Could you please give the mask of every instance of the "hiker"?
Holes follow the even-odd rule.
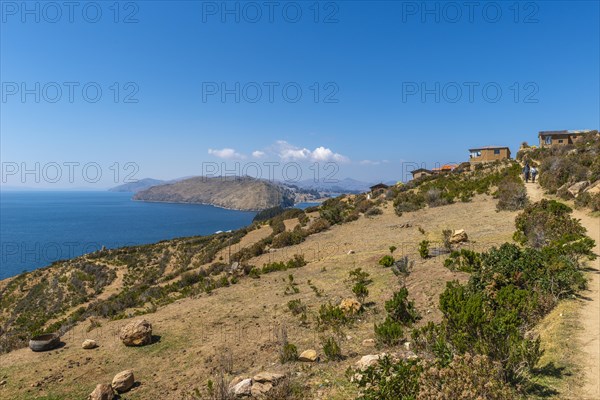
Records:
[[[529,163],[526,163],[524,169],[523,167],[523,172],[526,184],[527,183],[529,182],[530,173],[530,170]]]
[[[530,171],[532,180],[532,183],[535,183],[535,180],[538,172],[536,168],[533,166],[532,166]]]

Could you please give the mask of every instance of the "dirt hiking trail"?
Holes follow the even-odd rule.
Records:
[[[579,387],[578,399],[593,400],[600,400],[600,257],[589,263],[588,275],[589,287],[583,294],[584,298],[580,312],[581,329],[577,333],[576,341],[581,344],[581,348],[583,355],[581,369],[585,378]],[[581,221],[581,223],[587,230],[588,235],[597,242],[593,252],[600,255],[600,219],[592,216],[586,210],[574,209],[573,216]],[[526,188],[531,201],[538,201],[546,197],[541,187],[536,183],[527,183]]]

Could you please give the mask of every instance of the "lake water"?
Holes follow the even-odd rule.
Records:
[[[0,196],[0,279],[16,275],[25,270],[29,271],[49,264],[56,260],[70,258],[99,249],[103,246],[110,248],[149,243],[180,237],[211,234],[219,230],[223,231],[240,228],[251,223],[255,213],[229,210],[205,205],[158,203],[131,201],[132,193],[96,192],[15,192],[1,191]]]

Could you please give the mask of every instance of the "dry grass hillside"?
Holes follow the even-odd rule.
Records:
[[[112,320],[100,318],[79,323],[63,337],[64,347],[48,353],[34,353],[27,349],[20,349],[0,356],[0,379],[7,381],[0,389],[2,398],[19,399],[83,399],[99,382],[110,382],[114,374],[124,369],[133,369],[139,385],[121,397],[127,399],[182,399],[209,398],[206,390],[209,379],[216,383],[220,369],[226,372],[226,380],[239,375],[249,376],[261,371],[283,372],[305,386],[305,398],[347,399],[355,397],[357,390],[346,378],[345,371],[364,355],[378,351],[363,344],[364,339],[373,339],[373,323],[383,320],[383,304],[398,287],[398,281],[390,269],[379,266],[378,261],[392,245],[415,262],[414,269],[405,282],[417,307],[424,317],[418,324],[439,320],[438,297],[450,279],[464,280],[467,274],[443,268],[443,256],[420,260],[417,251],[418,243],[424,239],[441,242],[443,229],[465,229],[469,236],[469,245],[481,250],[509,240],[514,230],[514,212],[496,212],[496,200],[484,195],[468,203],[460,203],[396,215],[391,202],[382,203],[382,214],[358,219],[312,235],[300,244],[285,247],[247,260],[248,265],[260,266],[271,261],[286,261],[296,254],[304,255],[308,265],[293,270],[272,272],[255,279],[247,277],[232,285],[178,300],[144,316],[153,324],[156,343],[140,348],[124,347],[117,337],[117,332],[129,319]],[[333,334],[317,327],[316,316],[321,305],[330,302],[335,305],[343,298],[352,297],[348,281],[348,273],[358,267],[369,273],[373,282],[369,287],[368,305],[364,314],[342,330],[341,349],[345,359],[333,362],[324,361],[321,339]],[[281,329],[286,329],[289,342],[295,344],[299,350],[316,349],[323,360],[318,363],[280,363],[278,353]],[[306,307],[306,321],[292,314],[287,305],[289,301],[299,299]],[[255,229],[242,238],[243,246],[264,238],[264,232]],[[93,350],[83,350],[80,343],[87,338],[96,339],[100,346]],[[290,273],[297,284],[298,293],[285,295]],[[290,230],[299,220],[291,218],[284,223]]]
[[[501,400],[522,396],[544,399],[568,392],[578,371],[567,340],[563,311],[576,316],[571,300],[585,284],[580,260],[591,255],[590,244],[578,222],[569,218],[570,209],[555,202],[528,204],[527,193],[519,177],[520,166],[513,162],[499,162],[473,168],[462,166],[454,172],[398,185],[372,198],[364,194],[338,197],[310,209],[267,210],[268,217],[238,231],[164,241],[150,245],[99,251],[0,281],[0,397],[14,399],[83,399],[100,383],[109,383],[115,374],[132,368],[137,383],[121,399],[229,399],[228,385],[262,372],[281,373],[287,377],[262,399],[396,399],[399,390],[421,398],[453,399],[455,391]],[[126,347],[118,337],[122,327],[143,317],[153,325],[152,343],[139,347]],[[24,347],[32,334],[61,332],[62,347],[37,354]],[[360,376],[352,368],[366,355],[393,354],[394,360],[387,373],[385,359],[366,368]],[[314,350],[319,359],[308,362],[297,359],[304,350]],[[84,351],[81,343],[88,338],[96,341],[99,347]],[[251,390],[271,387],[254,378]],[[514,346],[501,346],[508,334]],[[371,380],[368,386],[358,389],[365,378]],[[444,387],[436,387],[444,379],[450,379]],[[542,359],[539,347],[547,350]]]

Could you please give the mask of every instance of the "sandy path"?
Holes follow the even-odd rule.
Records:
[[[595,400],[600,399],[600,256],[588,266],[592,269],[588,272],[589,288],[584,294],[585,300],[580,311],[581,328],[578,332],[577,342],[582,344],[582,351],[584,355],[582,362],[582,370],[585,376],[580,388],[579,399]],[[588,235],[596,241],[595,253],[600,255],[600,219],[590,216],[587,212],[575,209],[572,213],[574,217],[581,220],[581,224],[587,229]],[[545,197],[543,191],[538,184],[527,183],[526,185],[529,196],[532,201],[537,201]]]

